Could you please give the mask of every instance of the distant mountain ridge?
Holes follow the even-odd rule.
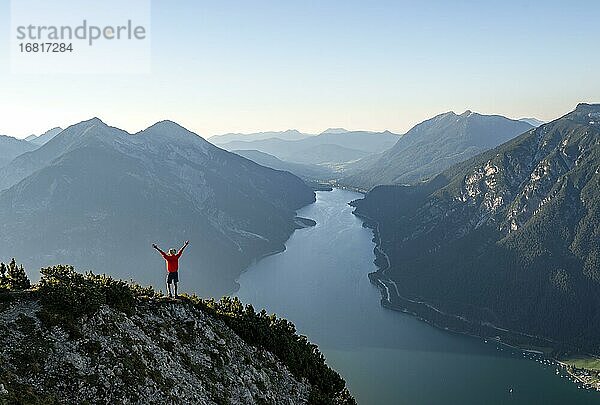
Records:
[[[283,161],[271,155],[255,150],[236,150],[232,152],[237,154],[264,166],[279,170],[287,171],[294,174],[303,179],[315,181],[325,179],[334,175],[332,170],[322,166],[307,164],[295,163]]]
[[[545,346],[600,354],[600,181],[600,105],[580,104],[574,111],[556,120],[531,130],[493,149],[454,166],[428,182],[412,186],[379,186],[370,191],[363,200],[354,201],[356,212],[376,229],[379,247],[377,263],[383,267],[371,277],[381,287],[386,302],[396,308],[406,308],[442,319],[444,313],[452,313],[441,324],[464,323],[472,333],[489,333],[504,335],[508,330],[522,332],[521,340],[531,336],[545,339]],[[427,306],[412,303],[425,302],[437,308],[435,314]],[[490,325],[501,329],[484,332]]]
[[[192,245],[182,260],[187,288],[203,294],[217,296],[235,289],[235,278],[254,258],[282,249],[286,240],[297,226],[294,210],[314,201],[314,192],[294,175],[264,167],[242,157],[218,148],[197,135],[170,121],[160,122],[134,135],[106,125],[98,117],[69,127],[38,149],[21,155],[0,171],[0,212],[0,257],[17,256],[31,269],[51,263],[68,263],[159,286],[163,284],[164,262],[149,246],[156,241],[166,249],[190,238]]]
[[[415,126],[398,140],[394,146],[378,155],[370,156],[347,167],[343,178],[339,181],[343,184],[368,189],[379,184],[410,184],[436,175],[445,169],[502,143],[532,128],[530,124],[495,115],[482,115],[468,110],[459,115],[449,112],[438,115]]]
[[[298,163],[326,165],[332,167],[362,158],[370,154],[382,152],[395,144],[399,136],[388,131],[378,133],[365,131],[336,132],[330,133],[324,133],[294,141],[287,141],[276,138],[265,139],[253,141],[234,141],[219,145],[228,150],[257,150],[274,156],[285,161]]]
[[[335,134],[346,133],[351,132],[343,128],[328,128],[328,129],[322,132],[321,134]]]
[[[524,122],[525,122],[533,126],[533,127],[537,127],[542,125],[546,123],[547,122],[534,118],[522,118],[518,120]]]
[[[208,138],[209,142],[219,146],[234,141],[254,141],[274,138],[291,141],[303,139],[315,135],[302,133],[296,130],[292,129],[291,130],[281,131],[273,131],[254,133],[231,133],[220,135],[215,135]]]
[[[24,140],[22,140],[8,136],[0,135],[0,168],[6,165],[11,161],[18,156],[22,154],[33,150],[38,147]]]
[[[44,144],[60,133],[63,129],[59,127],[58,127],[50,129],[41,135],[37,136],[35,135],[31,135],[24,139],[37,145],[42,145]]]

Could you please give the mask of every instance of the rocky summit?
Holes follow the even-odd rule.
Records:
[[[0,403],[139,404],[266,404],[353,403],[339,375],[327,367],[316,347],[294,333],[293,324],[243,306],[235,299],[226,298],[219,302],[203,301],[193,296],[172,300],[146,289],[102,276],[82,275],[65,266],[43,269],[43,278],[33,289],[22,291],[0,290]],[[325,392],[342,388],[339,393]]]

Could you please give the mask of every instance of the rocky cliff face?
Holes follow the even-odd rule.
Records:
[[[533,129],[514,140],[444,173],[443,177],[450,179],[449,183],[431,196],[430,205],[439,209],[430,212],[432,216],[427,220],[444,221],[440,216],[455,217],[461,212],[469,226],[456,234],[458,235],[486,224],[493,226],[505,236],[521,229],[537,214],[556,204],[570,204],[558,197],[564,194],[572,203],[571,208],[575,209],[578,201],[584,201],[583,191],[597,192],[597,173],[600,126],[596,124],[593,117],[600,111],[600,106],[580,104],[576,110],[557,120]]]
[[[299,364],[311,364],[289,353],[300,353],[294,341],[303,345],[305,340],[296,335],[286,335],[270,329],[286,324],[271,317],[267,329],[251,319],[268,319],[257,315],[245,315],[238,302],[229,299],[225,306],[188,296],[176,301],[167,299],[152,292],[103,277],[78,275],[63,266],[46,273],[41,283],[32,290],[17,292],[0,292],[0,385],[0,403],[139,404],[282,404],[327,403],[354,403],[347,393],[337,398],[323,392],[317,385],[328,382],[318,379],[319,372],[303,375]],[[272,344],[284,335],[289,343],[281,347]],[[323,364],[325,370],[343,385],[343,380]],[[265,333],[271,334],[270,344],[258,338]],[[288,351],[288,355],[282,355],[280,350]]]
[[[2,350],[0,357],[4,374],[12,375],[12,382],[4,386],[9,390],[20,390],[24,386],[39,398],[50,397],[65,403],[170,403],[201,404],[234,403],[240,404],[261,403],[293,404],[308,402],[311,385],[306,381],[298,381],[282,363],[270,352],[249,345],[222,323],[184,304],[159,300],[146,303],[135,315],[127,316],[105,305],[96,314],[78,322],[79,338],[74,339],[60,327],[46,329],[39,318],[40,304],[33,301],[16,301],[0,312]]]

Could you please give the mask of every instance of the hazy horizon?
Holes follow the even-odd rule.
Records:
[[[399,1],[383,1],[376,4],[334,1],[312,4],[265,1],[252,2],[180,2],[176,8],[164,1],[151,2],[151,73],[129,74],[10,74],[9,63],[0,64],[0,104],[0,133],[22,138],[43,132],[54,126],[65,126],[96,116],[132,133],[168,117],[206,138],[217,134],[295,129],[308,133],[318,133],[330,127],[403,133],[416,124],[441,112],[473,110],[483,114],[496,114],[514,118],[533,117],[547,122],[572,110],[578,102],[600,102],[600,81],[595,80],[595,69],[600,63],[600,56],[592,51],[600,32],[596,19],[600,12],[600,3],[588,1],[566,4],[556,1],[522,4],[516,0],[495,4],[466,1],[456,3],[433,1],[422,4]],[[0,57],[3,62],[9,62],[10,0],[0,0]]]
[[[37,132],[32,132],[25,135],[4,133],[0,127],[0,135],[10,136],[20,139],[24,139],[32,135],[38,136],[54,128],[62,128],[63,130],[71,126],[94,118],[98,118],[103,122],[109,126],[121,129],[131,134],[135,134],[144,130],[159,122],[166,121],[173,121],[207,140],[215,136],[230,134],[251,134],[265,132],[274,132],[297,131],[304,134],[311,135],[318,135],[330,129],[342,129],[351,132],[357,131],[374,132],[381,132],[388,131],[400,135],[402,135],[420,123],[441,114],[452,112],[458,115],[468,111],[484,115],[504,115],[495,113],[484,113],[472,109],[468,109],[461,112],[453,110],[435,113],[411,125],[404,131],[395,131],[388,128],[380,129],[358,128],[351,128],[331,126],[315,131],[307,131],[300,129],[291,127],[287,128],[264,129],[253,131],[230,131],[217,133],[207,134],[202,131],[189,127],[175,120],[168,118],[164,118],[149,122],[147,125],[137,128],[123,128],[108,121],[102,117],[96,115],[81,119],[74,122],[47,126],[43,129]],[[524,115],[519,117],[506,117],[513,120],[536,119],[547,122],[557,119],[573,110],[576,106],[575,104],[571,109],[566,111],[558,116],[548,119],[541,119],[538,117]],[[582,101],[579,103],[596,104],[600,104],[594,102]]]

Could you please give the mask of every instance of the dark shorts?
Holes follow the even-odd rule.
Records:
[[[167,278],[166,281],[167,284],[171,284],[172,282],[177,283],[179,282],[178,273],[179,272],[168,272]]]

